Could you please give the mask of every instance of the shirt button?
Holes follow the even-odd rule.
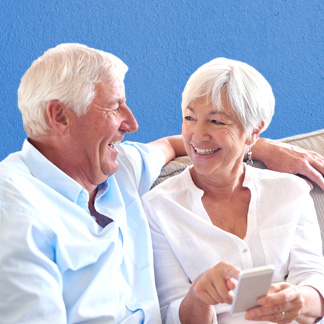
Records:
[[[88,198],[87,200],[87,194],[83,192],[81,192],[80,197],[81,202],[83,202],[83,203],[87,202]]]
[[[243,249],[243,253],[247,253],[248,250],[247,249]]]

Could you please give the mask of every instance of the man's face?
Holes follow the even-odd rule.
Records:
[[[101,83],[96,88],[96,95],[87,114],[79,117],[72,113],[71,119],[70,136],[75,158],[73,164],[78,168],[77,172],[83,180],[87,179],[88,184],[97,186],[118,170],[117,153],[114,143],[121,141],[127,132],[134,132],[138,130],[138,125],[131,111],[126,104],[124,83],[120,81],[116,81],[112,83]]]

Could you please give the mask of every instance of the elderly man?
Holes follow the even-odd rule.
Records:
[[[0,309],[1,323],[160,323],[160,313],[154,283],[152,250],[149,230],[139,197],[149,190],[164,164],[177,155],[185,153],[180,137],[170,137],[158,140],[148,145],[128,142],[118,144],[127,132],[135,132],[139,126],[126,103],[124,81],[127,66],[114,55],[78,44],[62,44],[46,52],[32,64],[23,77],[18,92],[19,106],[27,136],[21,151],[10,155],[0,165],[0,291]],[[255,155],[273,164],[273,152],[282,152],[282,159],[288,160],[287,171],[302,173],[316,181],[324,187],[318,171],[309,165],[312,155],[287,149],[262,139],[255,148]]]

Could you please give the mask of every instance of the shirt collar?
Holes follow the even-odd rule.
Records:
[[[22,158],[33,176],[41,181],[71,201],[76,202],[80,194],[84,193],[88,195],[87,191],[77,182],[66,174],[52,163],[43,155],[26,139],[23,144],[22,152]]]
[[[43,155],[26,139],[24,142],[22,150],[22,158],[33,176],[41,181],[65,197],[78,205],[89,213],[88,207],[89,195],[87,191],[77,182],[66,174],[52,163]],[[114,176],[110,176],[108,180],[99,185],[95,200],[96,207],[97,211],[110,218],[115,221],[118,219],[121,224],[126,221],[125,208],[121,192],[120,192],[118,184]]]

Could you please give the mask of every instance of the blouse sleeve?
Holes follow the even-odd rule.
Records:
[[[154,265],[156,285],[160,304],[162,318],[162,322],[170,324],[173,323],[180,323],[178,312],[179,311],[179,307],[183,298],[189,289],[191,284],[186,274],[182,268],[177,258],[173,252],[169,243],[158,223],[158,214],[157,216],[158,211],[151,205],[151,201],[146,200],[144,195],[143,203],[149,222],[151,231],[154,255]],[[157,221],[155,222],[156,217]]]
[[[184,297],[191,287],[191,282],[176,255],[173,251],[169,239],[172,240],[172,244],[178,241],[176,237],[170,238],[173,234],[171,233],[166,233],[167,229],[160,224],[159,217],[166,217],[166,215],[159,212],[160,208],[157,207],[154,199],[150,199],[151,196],[144,196],[142,200],[149,222],[151,231],[154,255],[154,266],[157,291],[159,299],[162,318],[162,322],[166,324],[180,324],[179,313],[179,308]],[[181,224],[177,225],[181,228]]]
[[[318,290],[324,299],[324,275],[323,271],[324,267],[324,260],[322,252],[322,243],[320,230],[313,201],[310,195],[303,195],[304,202],[299,206],[304,206],[297,224],[294,242],[291,250],[289,266],[289,273],[287,279],[288,282],[298,285],[306,285],[311,286]]]

